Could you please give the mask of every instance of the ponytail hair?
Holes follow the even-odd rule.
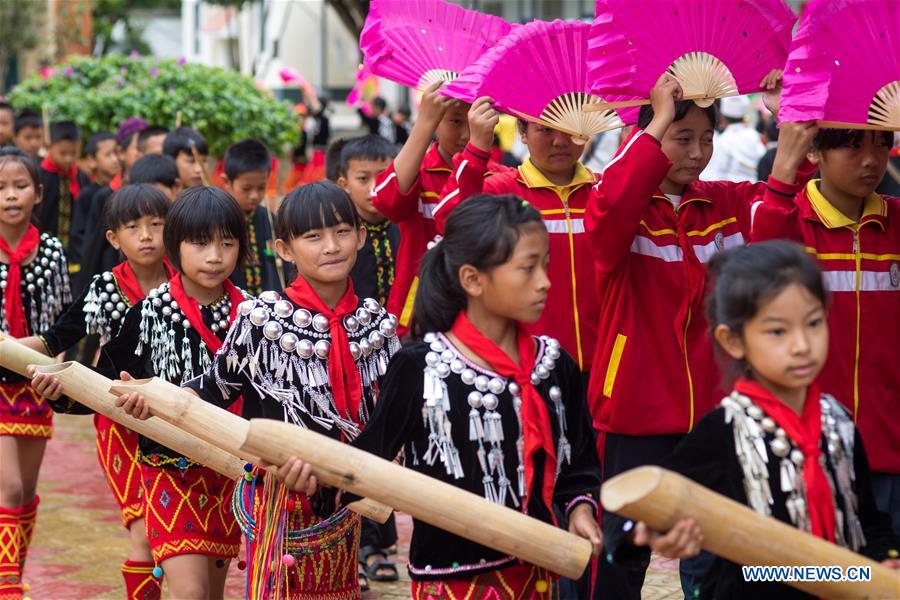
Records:
[[[495,195],[482,194],[470,198],[455,208],[447,220],[443,239],[425,254],[421,267],[413,314],[413,333],[418,339],[428,332],[445,332],[451,328],[458,314],[467,307],[468,298],[460,283],[459,271],[462,266],[469,265],[484,273],[507,262],[512,255],[524,226],[532,224],[545,229],[540,213],[519,197],[512,195]]]

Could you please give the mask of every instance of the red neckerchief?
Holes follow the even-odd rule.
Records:
[[[807,502],[812,533],[821,538],[834,542],[836,525],[834,503],[829,483],[823,467],[819,462],[822,431],[821,424],[820,390],[816,384],[811,384],[808,389],[802,413],[798,415],[759,383],[748,379],[740,379],[735,383],[734,390],[747,396],[781,427],[804,454],[804,462],[802,472],[807,489]]]
[[[129,262],[127,260],[112,268],[112,272],[116,280],[119,289],[125,296],[130,305],[133,306],[144,299],[145,295]],[[168,259],[164,259],[163,263],[166,274],[170,278],[175,275],[175,271],[170,264]]]
[[[349,416],[355,424],[360,424],[359,407],[362,396],[362,387],[360,377],[350,350],[348,335],[343,325],[343,317],[354,314],[358,306],[358,299],[355,294],[352,282],[348,277],[348,289],[333,310],[326,305],[311,286],[302,276],[298,276],[285,292],[291,300],[300,306],[320,313],[328,317],[331,340],[331,348],[328,360],[328,373],[335,405],[342,417]]]
[[[214,334],[203,321],[199,304],[195,299],[188,296],[184,290],[180,274],[176,274],[169,280],[169,290],[172,297],[176,302],[190,324],[198,333],[211,354],[216,354],[224,342]],[[231,309],[229,323],[233,322],[237,314],[239,306],[245,299],[240,290],[227,278],[223,283],[224,290],[231,300]],[[230,405],[228,411],[241,416],[242,404],[242,399]]]
[[[533,338],[519,325],[517,331],[517,345],[519,353],[519,364],[515,363],[504,351],[475,327],[467,317],[466,312],[461,311],[450,331],[458,339],[487,363],[496,373],[512,379],[519,385],[521,392],[521,419],[523,428],[526,495],[523,507],[527,508],[533,485],[534,469],[534,455],[541,449],[545,453],[541,494],[547,508],[553,514],[553,494],[557,464],[556,448],[553,442],[549,413],[544,401],[531,381],[531,377],[535,362],[535,344]]]
[[[8,333],[13,337],[18,338],[28,336],[28,329],[21,292],[21,262],[30,255],[40,243],[40,235],[37,228],[30,224],[23,237],[15,248],[11,248],[5,239],[0,235],[0,249],[7,254],[9,265],[7,277],[7,284],[4,296],[4,309],[7,323]]]
[[[108,184],[112,191],[116,191],[121,188],[123,184],[122,174],[120,171]]]
[[[80,189],[78,181],[78,170],[77,165],[73,165],[68,171],[64,171],[52,161],[49,155],[44,157],[41,163],[41,167],[48,172],[60,175],[60,176],[65,177],[69,180],[69,187],[73,202],[78,197]]]

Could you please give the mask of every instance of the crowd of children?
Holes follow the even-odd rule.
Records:
[[[581,163],[583,150],[568,133],[520,119],[517,133],[529,156],[515,169],[493,160],[499,114],[488,96],[467,104],[440,95],[440,82],[423,91],[417,119],[400,146],[387,116],[366,117],[373,134],[332,141],[323,159],[325,179],[290,188],[275,210],[269,205],[276,162],[264,142],[246,138],[227,147],[214,187],[207,172],[210,145],[197,129],[156,127],[135,116],[86,140],[73,121],[44,122],[38,114],[0,105],[0,331],[48,357],[68,353],[114,380],[157,376],[244,418],[272,418],[310,429],[560,527],[591,541],[596,561],[579,582],[567,580],[415,519],[408,564],[413,598],[639,598],[651,550],[679,559],[684,594],[699,598],[809,597],[782,584],[745,582],[737,564],[702,551],[702,532],[688,520],[663,533],[599,509],[600,483],[639,465],[660,464],[780,521],[900,569],[900,366],[894,346],[900,334],[900,199],[878,194],[895,138],[887,131],[820,129],[815,122],[782,124],[769,178],[765,182],[703,180],[719,119],[718,106],[686,101],[676,77],[664,72],[602,176]],[[222,598],[228,569],[246,536],[247,596],[342,600],[358,598],[369,582],[398,579],[390,554],[398,539],[395,524],[363,520],[347,507],[357,497],[318,484],[309,465],[293,457],[282,466],[250,465],[238,482],[96,414],[98,458],[132,542],[121,568],[128,598],[159,599],[164,578],[172,598]],[[24,568],[39,506],[36,484],[54,413],[91,414],[47,374],[28,379],[0,368],[0,600],[22,598]],[[766,106],[777,114],[781,73],[773,70],[760,84]],[[144,397],[134,392],[116,402],[139,420],[153,414]]]

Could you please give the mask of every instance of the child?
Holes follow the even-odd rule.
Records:
[[[50,124],[50,143],[47,154],[41,163],[41,180],[44,192],[36,213],[38,221],[44,231],[56,236],[66,249],[70,269],[73,273],[79,270],[79,253],[77,249],[71,248],[70,239],[72,232],[73,209],[81,189],[90,184],[89,178],[77,168],[76,161],[80,155],[81,143],[81,133],[79,128],[73,121],[57,121]]]
[[[5,102],[0,102],[0,147],[6,146],[12,144],[15,136],[15,116],[14,111],[11,105]]]
[[[268,149],[260,141],[247,139],[228,146],[224,158],[224,189],[235,198],[245,215],[249,248],[249,255],[245,267],[232,273],[231,281],[254,297],[266,290],[281,291],[283,286],[276,264],[270,215],[267,208],[261,204],[265,198],[272,162]]]
[[[842,406],[815,383],[828,355],[827,294],[822,274],[800,246],[779,240],[736,249],[713,258],[710,268],[717,280],[708,302],[708,319],[718,346],[732,361],[731,371],[737,378],[732,392],[687,435],[662,465],[758,512],[896,568],[900,568],[896,553],[900,540],[890,527],[888,517],[877,510],[872,494],[867,456],[861,435]],[[665,536],[611,514],[604,522],[606,545],[614,559],[623,559],[629,554],[623,544],[630,540],[680,559],[697,553],[703,535],[691,520],[681,521]],[[780,582],[745,582],[740,565],[717,557],[707,579],[691,593],[693,598],[813,598]],[[650,551],[644,551],[638,560],[648,562]]]
[[[0,295],[4,304],[0,316],[0,328],[6,336],[19,337],[42,333],[53,324],[71,301],[68,268],[61,243],[47,234],[41,234],[30,222],[33,208],[41,199],[41,185],[38,167],[30,157],[20,150],[8,147],[0,149],[0,240]],[[21,590],[21,575],[34,527],[39,499],[36,493],[38,475],[47,439],[52,435],[52,411],[42,397],[35,393],[25,377],[0,369],[0,540],[4,540],[0,560],[0,597],[19,597]]]
[[[376,404],[378,381],[399,345],[396,335],[396,320],[373,299],[358,299],[349,275],[366,235],[348,195],[331,182],[316,182],[297,188],[283,200],[276,217],[276,248],[282,258],[296,264],[299,275],[283,296],[270,291],[240,305],[240,315],[207,372],[186,385],[203,399],[223,407],[232,405],[242,393],[244,418],[269,418],[290,422],[337,439],[353,440],[365,425]],[[359,523],[354,513],[334,509],[334,493],[299,495],[283,504],[268,503],[258,496],[258,510],[252,509],[255,493],[271,491],[270,483],[259,485],[251,474],[251,481],[236,492],[242,507],[239,515],[249,535],[258,541],[265,530],[267,509],[281,519],[287,510],[290,539],[303,539],[306,543],[282,546],[283,538],[278,540],[276,561],[287,552],[296,556],[288,572],[288,586],[291,597],[338,600],[359,598],[360,589],[356,571]],[[270,559],[260,563],[254,558],[248,566],[250,597],[260,597],[266,585]],[[117,401],[136,416],[147,418],[147,409],[138,395],[127,395]],[[253,555],[258,547],[252,545],[247,554]]]
[[[90,164],[92,183],[98,189],[113,179],[121,170],[121,164],[116,153],[117,144],[115,134],[107,130],[93,134],[87,141],[85,152]]]
[[[830,347],[828,361],[817,382],[824,392],[834,394],[848,409],[870,451],[874,493],[878,508],[891,516],[894,529],[900,534],[900,429],[900,402],[896,402],[900,383],[900,369],[896,368],[895,350],[900,322],[900,200],[874,193],[886,170],[893,140],[893,133],[827,129],[817,130],[814,123],[784,123],[782,127],[776,159],[762,203],[757,205],[751,239],[787,238],[799,242],[818,259],[832,297],[830,317],[834,341]],[[808,154],[822,177],[811,182],[793,196],[797,167]]]
[[[166,263],[163,242],[163,228],[169,204],[165,196],[149,184],[125,185],[113,194],[107,206],[108,242],[125,255],[126,260],[112,269],[94,277],[90,285],[53,326],[41,335],[19,340],[35,350],[54,356],[73,346],[86,335],[99,335],[101,345],[117,336],[123,319],[130,308],[143,300],[147,293],[168,281],[174,274]],[[129,530],[131,542],[127,560],[121,567],[128,599],[147,600],[160,597],[160,580],[152,575],[154,565],[148,542],[144,518],[144,504],[138,455],[138,435],[104,416],[95,414],[94,423],[97,430],[97,455],[109,486],[121,510],[122,524]],[[36,375],[31,384],[45,398],[54,398],[58,390],[51,388],[55,378],[44,375]],[[88,409],[71,401],[61,402],[51,402],[56,412],[91,413]]]
[[[346,141],[341,150],[337,184],[348,193],[366,230],[365,244],[359,251],[356,264],[351,273],[355,289],[365,297],[374,297],[382,306],[386,305],[395,277],[395,258],[400,241],[400,230],[374,207],[372,201],[372,192],[376,176],[387,168],[396,153],[394,146],[378,136],[370,135]]]
[[[711,157],[715,107],[702,109],[692,102],[680,102],[681,88],[675,79],[664,73],[651,91],[651,105],[642,107],[636,129],[607,167],[592,196],[584,219],[600,292],[593,300],[599,308],[599,334],[587,397],[596,428],[601,432],[598,442],[606,479],[637,466],[658,463],[716,402],[719,375],[701,306],[706,287],[706,264],[717,251],[744,244],[749,237],[752,203],[765,184],[706,182],[697,179]],[[776,113],[781,73],[775,70],[761,82],[768,108]],[[690,561],[681,562],[685,593],[690,593],[690,579],[698,568]],[[639,595],[644,572],[631,573],[631,590],[617,595],[632,597]],[[605,588],[598,577],[596,589],[603,593]],[[803,170],[807,178],[813,170],[808,164]]]
[[[185,188],[195,187],[203,185],[203,171],[208,155],[208,147],[206,139],[197,131],[189,127],[180,127],[168,133],[163,144],[162,153],[175,159],[179,172],[179,177]],[[195,159],[195,153],[198,158],[200,162]]]
[[[245,295],[227,280],[247,250],[243,213],[232,197],[217,188],[200,186],[184,191],[168,212],[164,233],[165,250],[178,273],[163,285],[150,291],[147,298],[128,311],[118,336],[104,346],[102,351],[117,373],[123,370],[122,378],[158,376],[179,385],[208,369]],[[146,528],[154,561],[164,570],[172,598],[222,598],[229,560],[238,554],[241,534],[231,510],[232,481],[143,436],[139,441]]]
[[[529,330],[536,334],[552,334],[558,337],[563,347],[571,354],[582,371],[587,372],[590,368],[597,337],[597,316],[601,306],[596,301],[596,275],[590,255],[591,242],[585,232],[583,216],[596,178],[579,160],[583,149],[569,135],[537,123],[518,121],[520,139],[528,148],[530,155],[518,169],[485,178],[489,158],[499,117],[488,98],[480,98],[472,105],[468,116],[471,139],[456,160],[457,168],[451,176],[433,213],[439,230],[455,205],[476,193],[514,194],[522,197],[538,209],[544,218],[550,237],[553,260],[551,264],[551,289],[546,310],[536,323],[529,325]]]
[[[131,171],[129,180],[133,184],[151,184],[158,190],[172,203],[177,199],[183,189],[175,161],[169,156],[158,154],[146,154],[135,163]]]
[[[14,144],[21,150],[30,156],[35,159],[39,159],[39,154],[44,142],[44,126],[41,116],[33,111],[28,109],[23,109],[16,118],[15,123],[15,127]]]
[[[593,542],[595,553],[600,547],[600,534],[596,520],[596,500],[599,489],[599,466],[584,405],[578,367],[554,339],[527,335],[521,323],[537,321],[547,300],[549,241],[539,213],[517,197],[508,196],[475,196],[450,216],[444,239],[425,255],[416,302],[416,325],[426,340],[403,348],[389,366],[373,418],[353,445],[392,460],[402,448],[408,467],[544,521],[556,523],[553,504],[564,507],[570,531]],[[549,598],[548,574],[543,570],[414,519],[409,565],[413,599],[464,597],[476,590],[485,597]],[[311,483],[301,475],[302,463],[292,458],[278,472],[293,489],[303,489]]]
[[[406,335],[412,322],[412,312],[418,281],[419,265],[428,245],[438,233],[433,217],[433,211],[439,199],[439,194],[449,180],[454,155],[462,151],[469,139],[469,127],[465,114],[470,106],[439,95],[440,84],[435,83],[422,96],[418,117],[408,140],[390,166],[376,178],[372,199],[373,206],[400,228],[400,246],[396,253],[395,281],[387,304],[388,310],[400,317],[400,336]],[[504,168],[491,162],[487,173],[499,172]],[[432,143],[436,134],[437,141]]]
[[[396,143],[394,125],[389,115],[387,103],[385,99],[381,97],[375,97],[371,103],[371,113],[367,115],[362,108],[358,108],[357,112],[363,123],[363,125],[369,129],[369,134],[379,136],[391,143]]]

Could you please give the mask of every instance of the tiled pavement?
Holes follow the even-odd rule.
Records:
[[[119,567],[125,556],[128,544],[127,536],[120,523],[118,512],[99,469],[94,451],[94,429],[89,418],[64,415],[56,417],[56,434],[49,444],[42,471],[39,492],[42,499],[34,541],[30,552],[25,577],[30,586],[29,597],[33,600],[63,600],[89,598],[122,598],[124,593]],[[643,598],[653,600],[681,598],[675,561],[654,559],[643,590]],[[402,581],[393,584],[373,583],[371,591],[363,595],[364,600],[404,599],[409,597],[409,583],[401,564]],[[225,596],[236,599],[243,597],[243,574],[232,565]],[[398,559],[404,561],[411,527],[408,517],[398,519],[401,540]]]

